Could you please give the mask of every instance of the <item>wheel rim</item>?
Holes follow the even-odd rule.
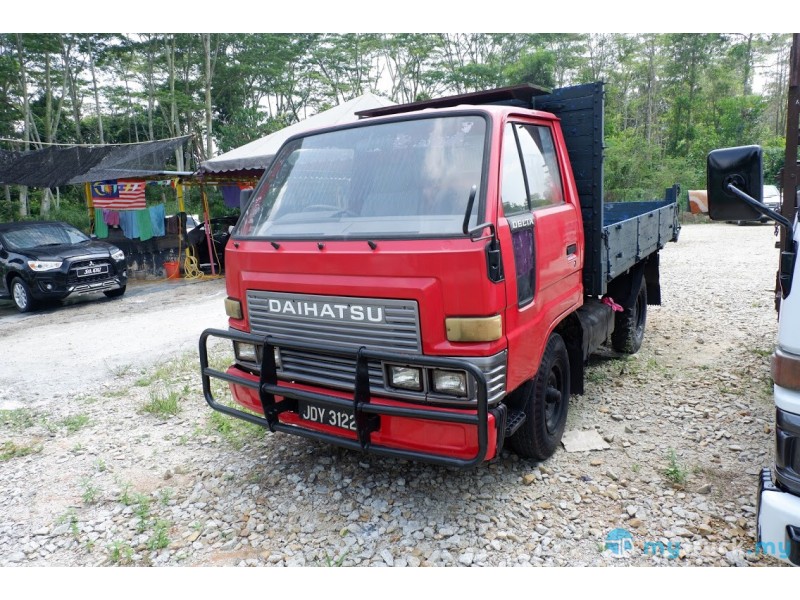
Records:
[[[545,391],[545,423],[548,433],[552,434],[558,429],[564,407],[563,396],[564,383],[561,369],[556,364],[551,370],[549,374]]]
[[[19,282],[15,282],[13,286],[13,295],[15,303],[18,307],[23,309],[27,308],[28,301],[27,296],[23,287]]]

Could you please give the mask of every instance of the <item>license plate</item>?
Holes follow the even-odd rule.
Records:
[[[356,426],[354,414],[350,412],[342,410],[325,407],[321,407],[316,405],[300,402],[298,407],[300,418],[304,420],[349,430],[356,431]]]
[[[77,277],[84,277],[97,275],[104,274],[108,273],[108,265],[99,265],[101,266],[86,267],[77,269]]]

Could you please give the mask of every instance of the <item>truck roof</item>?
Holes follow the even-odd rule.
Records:
[[[519,85],[450,96],[409,103],[376,108],[359,111],[355,113],[359,118],[391,115],[410,112],[432,108],[447,108],[465,105],[477,106],[496,105],[514,106],[530,109],[533,105],[533,97],[551,94],[551,90],[531,84],[521,84]]]

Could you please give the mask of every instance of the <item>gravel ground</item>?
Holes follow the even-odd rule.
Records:
[[[650,307],[645,342],[640,353],[626,360],[608,352],[591,359],[586,395],[572,398],[567,430],[596,430],[611,446],[607,451],[568,453],[563,448],[541,465],[506,454],[491,463],[467,472],[368,456],[265,431],[210,411],[202,398],[193,343],[204,326],[221,326],[224,285],[220,280],[132,293],[118,302],[81,302],[22,319],[0,306],[0,545],[0,566],[177,565],[386,565],[390,566],[549,565],[779,565],[775,559],[750,553],[754,546],[756,474],[771,461],[774,416],[768,365],[777,327],[771,298],[777,260],[772,226],[684,225],[679,244],[669,244],[662,254],[662,307]],[[604,549],[607,534],[618,527],[631,532],[634,547],[621,558]],[[69,357],[99,352],[98,344],[115,348],[95,370],[81,359],[77,379]],[[54,345],[46,360],[38,349]],[[36,375],[19,371],[36,364]]]

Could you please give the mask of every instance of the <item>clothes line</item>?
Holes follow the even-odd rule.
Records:
[[[109,227],[119,227],[126,238],[133,239],[139,238],[141,242],[156,237],[164,236],[166,232],[165,221],[165,208],[163,203],[146,208],[133,210],[116,210],[104,208],[95,208],[95,233],[98,238],[104,239],[109,237]]]

